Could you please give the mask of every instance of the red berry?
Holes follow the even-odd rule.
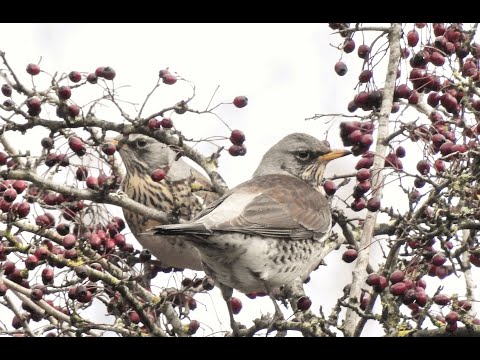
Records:
[[[62,241],[62,245],[66,248],[64,249],[70,249],[74,247],[76,243],[77,240],[75,235],[73,234],[69,234],[65,235]]]
[[[229,154],[233,156],[244,156],[246,153],[246,148],[244,144],[240,145],[242,146],[236,145],[231,145],[229,149],[228,150]]]
[[[358,254],[357,250],[353,249],[349,249],[345,251],[342,256],[342,260],[348,263],[355,261],[358,256]]]
[[[346,53],[351,53],[355,48],[355,42],[353,39],[349,38],[348,38],[344,40],[343,51]]]
[[[7,84],[3,84],[1,88],[1,91],[4,96],[11,97],[12,92],[12,88]]]
[[[70,99],[71,95],[71,91],[70,87],[66,86],[61,86],[58,90],[58,95],[61,100],[66,100]]]
[[[8,189],[3,192],[3,196],[4,200],[11,203],[12,202],[16,199],[17,195],[17,191],[15,189],[11,188]]]
[[[448,304],[450,302],[450,298],[447,296],[443,294],[438,294],[433,297],[433,299],[434,303],[438,305],[444,306]]]
[[[15,189],[18,195],[19,194],[20,194],[26,189],[27,185],[25,181],[23,180],[15,180],[12,185],[13,189]]]
[[[241,300],[235,297],[232,297],[230,300],[230,304],[232,311],[233,314],[237,314],[241,311],[242,307],[242,305]]]
[[[432,259],[432,264],[436,266],[442,266],[447,260],[448,259],[444,256],[440,254],[435,254]]]
[[[45,165],[49,167],[52,167],[58,163],[58,159],[57,154],[53,153],[48,153],[45,159]]]
[[[430,57],[430,61],[433,65],[438,66],[443,66],[445,62],[445,57],[441,54],[440,53],[435,51]]]
[[[9,275],[13,274],[13,273],[16,269],[16,267],[14,263],[8,260],[3,263],[3,267],[4,275],[8,276]]]
[[[126,240],[124,235],[119,233],[117,233],[114,237],[114,241],[117,247],[121,248],[126,244]]]
[[[42,276],[42,281],[44,285],[51,284],[53,281],[54,277],[54,273],[52,268],[47,267],[42,270],[41,278]]]
[[[96,84],[98,80],[98,78],[96,74],[94,73],[90,73],[87,77],[87,81],[92,84]]]
[[[245,96],[238,96],[234,98],[233,103],[237,108],[241,108],[245,107],[248,103],[248,98]]]
[[[67,114],[71,117],[75,117],[79,115],[80,111],[80,107],[78,105],[72,104],[67,107]]]
[[[102,147],[102,151],[107,155],[114,155],[114,154],[116,151],[116,146],[112,143],[104,143]]]
[[[406,153],[406,151],[404,147],[400,146],[396,149],[396,153],[397,157],[401,158],[405,157]]]
[[[48,227],[52,225],[53,225],[54,221],[48,216],[45,214],[41,215],[40,215],[35,218],[35,222],[38,226],[43,227]]]
[[[370,52],[370,47],[367,45],[363,44],[361,45],[360,45],[357,52],[359,57],[363,59],[367,59]]]
[[[160,125],[164,128],[169,129],[173,127],[173,121],[169,118],[164,118],[160,121]]]
[[[193,320],[189,323],[188,328],[188,334],[191,335],[195,334],[198,330],[200,326],[200,324],[197,320]]]
[[[88,169],[84,166],[79,166],[76,171],[76,176],[77,180],[82,181],[86,180],[86,179],[88,176]]]
[[[16,209],[16,211],[17,215],[21,218],[27,217],[30,211],[30,204],[27,202],[22,202],[20,203],[19,203]]]
[[[411,30],[407,35],[407,42],[410,47],[414,47],[418,44],[419,40],[419,35],[417,31],[415,30]]]
[[[378,197],[372,197],[374,198],[370,198],[367,202],[367,206],[366,206],[369,211],[374,212],[379,210],[381,203],[380,198]]]
[[[453,311],[450,311],[445,317],[445,321],[448,323],[455,323],[459,320],[459,316],[457,312]]]
[[[230,142],[231,140],[232,144],[241,146],[245,140],[245,136],[243,132],[240,130],[233,130],[231,133],[230,138]]]
[[[395,270],[390,276],[390,282],[393,284],[403,281],[405,277],[405,273],[403,271],[399,270]]]
[[[170,70],[164,69],[163,69],[159,71],[159,77],[162,78],[166,75],[171,73],[168,71]]]
[[[373,74],[371,70],[363,70],[360,74],[358,80],[362,83],[367,83],[372,78]]]
[[[161,125],[161,123],[158,119],[154,118],[151,118],[148,123],[148,127],[152,130],[159,129]]]
[[[130,311],[128,314],[129,318],[132,323],[137,324],[141,321],[139,314],[135,311]]]
[[[75,83],[79,82],[81,79],[81,74],[77,71],[71,71],[68,76],[71,81]]]
[[[378,284],[373,287],[375,288],[373,288],[376,292],[380,292],[384,290],[388,285],[388,281],[386,277],[384,276],[380,276],[378,279]]]
[[[33,75],[31,76],[38,75],[40,72],[40,67],[38,65],[30,63],[27,67],[26,70],[28,74]]]
[[[406,285],[402,282],[397,282],[399,283],[396,283],[391,286],[390,287],[390,291],[392,295],[399,296],[403,294],[407,291],[407,289]]]
[[[425,160],[420,160],[417,164],[417,169],[422,175],[426,175],[429,173],[430,169],[430,164]]]
[[[357,172],[356,177],[358,181],[362,181],[369,180],[370,178],[370,172],[368,169],[362,168]]]
[[[115,78],[116,74],[115,70],[112,68],[108,66],[106,67],[104,67],[102,73],[102,77],[103,77],[107,80],[112,80]],[[97,75],[98,77],[98,74]]]
[[[357,212],[362,210],[365,208],[366,204],[365,200],[363,198],[360,198],[356,199],[352,202],[351,207],[354,211],[358,211]]]
[[[165,74],[162,78],[163,83],[167,84],[168,85],[172,85],[176,83],[177,81],[177,77],[175,75],[168,73],[170,74]]]
[[[105,67],[101,66],[103,67],[98,67],[95,71],[95,75],[98,77],[103,77],[103,74]]]
[[[337,187],[335,183],[334,182],[330,180],[326,180],[323,185],[323,188],[326,194],[329,195],[334,195],[337,189]]]
[[[30,270],[33,270],[37,265],[38,267],[39,260],[35,255],[29,255],[25,261],[25,267]]]
[[[342,61],[338,61],[335,65],[334,68],[335,72],[340,76],[344,76],[348,71],[347,65],[343,62]]]
[[[95,190],[99,188],[98,182],[98,178],[93,176],[88,176],[86,180],[86,184],[88,188]]]
[[[312,302],[310,298],[306,296],[301,296],[297,301],[297,306],[298,310],[303,311],[307,311],[311,306]]]
[[[156,169],[151,173],[151,177],[153,181],[158,182],[162,181],[165,177],[166,176],[166,172],[162,169]]]
[[[38,259],[39,260],[45,260],[48,256],[49,252],[48,247],[44,246],[41,246],[35,250],[34,254]]]
[[[366,280],[366,283],[371,286],[375,286],[379,285],[380,281],[380,275],[376,273],[371,273],[373,274],[369,274]]]
[[[81,152],[85,150],[85,148],[83,140],[75,136],[73,136],[69,138],[68,142],[71,149],[76,153]]]

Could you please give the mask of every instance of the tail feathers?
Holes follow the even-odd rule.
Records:
[[[152,228],[143,234],[152,235],[187,235],[191,234],[202,235],[209,235],[213,233],[202,224],[194,223],[188,224],[173,224],[156,226]]]

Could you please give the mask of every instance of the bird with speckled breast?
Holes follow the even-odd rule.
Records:
[[[210,203],[219,198],[218,194],[214,191],[208,179],[178,156],[177,152],[167,145],[160,142],[153,138],[139,134],[132,134],[127,137],[122,135],[118,136],[112,141],[117,147],[126,169],[126,175],[121,184],[121,190],[127,194],[130,198],[146,206],[165,212],[168,216],[176,221],[186,221],[190,220]],[[184,242],[184,236],[173,237],[169,236],[161,237],[143,233],[148,229],[161,223],[147,218],[140,214],[125,208],[123,210],[126,221],[132,232],[140,244],[154,255],[163,267],[185,268],[195,270],[203,270],[197,249],[188,242]],[[159,182],[153,180],[150,175],[156,169],[166,170],[166,177]]]
[[[233,288],[245,293],[258,292],[269,292],[275,306],[276,314],[282,315],[273,295],[273,290],[290,283],[297,279],[305,280],[318,265],[321,260],[319,256],[326,240],[329,236],[332,224],[330,205],[326,197],[320,190],[327,163],[332,160],[350,154],[348,150],[332,150],[328,142],[303,133],[293,133],[283,138],[266,152],[251,179],[235,187],[196,216],[194,220],[184,224],[161,225],[153,228],[148,234],[161,236],[172,235],[189,235],[189,241],[199,250],[204,271],[212,277],[220,288],[229,308],[230,319],[234,332],[238,330],[234,321],[230,301]]]

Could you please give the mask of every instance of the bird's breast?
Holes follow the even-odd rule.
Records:
[[[256,236],[237,233],[227,233],[210,236],[204,246],[199,247],[204,265],[205,271],[217,281],[246,293],[252,292],[267,291],[265,284],[272,289],[289,283],[299,277],[305,279],[318,265],[320,261],[319,255],[323,246],[322,242],[311,240],[295,240],[264,237],[260,238]]]

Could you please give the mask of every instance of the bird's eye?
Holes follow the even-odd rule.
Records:
[[[137,142],[138,149],[139,148],[143,148],[147,145],[147,141],[143,139],[139,139]]]
[[[304,160],[303,161],[311,159],[312,155],[312,153],[308,151],[300,151],[296,153],[296,157],[300,160]]]

